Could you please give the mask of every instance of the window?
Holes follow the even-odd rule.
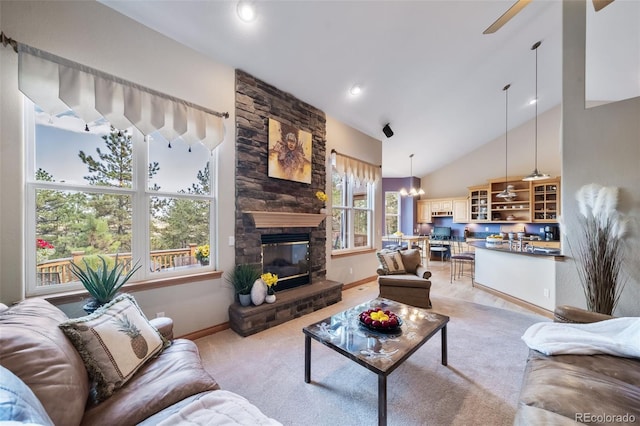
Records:
[[[338,174],[334,169],[332,173],[332,250],[343,250],[367,248],[372,246],[373,196],[373,185],[369,183],[359,182],[351,176]]]
[[[394,192],[385,192],[385,235],[390,235],[400,230],[401,226],[400,205],[401,207],[400,198],[400,193],[396,191]]]
[[[27,178],[27,240],[26,246],[28,296],[81,288],[68,266],[70,261],[83,265],[83,259],[92,264],[101,255],[142,264],[132,281],[172,275],[181,275],[213,268],[215,258],[212,227],[215,204],[212,167],[214,162],[208,149],[198,142],[189,147],[181,138],[169,144],[157,131],[146,139],[134,127],[124,130],[117,130],[102,118],[87,125],[71,111],[51,116],[26,99]]]

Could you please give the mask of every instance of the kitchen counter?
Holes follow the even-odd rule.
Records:
[[[551,253],[541,248],[533,252],[510,250],[508,241],[500,243],[488,243],[484,241],[469,241],[469,245],[475,248],[475,281],[481,285],[510,297],[515,298],[550,312],[555,309],[556,282],[556,264],[564,259],[559,250]]]
[[[530,256],[545,256],[559,259],[564,257],[561,253],[560,249],[541,247],[535,247],[535,242],[531,242],[529,250],[520,250],[516,248],[516,244],[510,245],[508,240],[498,243],[490,243],[480,240],[473,241],[467,240],[468,245],[476,248],[500,251],[519,255]],[[529,241],[523,241],[525,247],[529,246]]]

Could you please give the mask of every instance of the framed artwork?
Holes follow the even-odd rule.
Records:
[[[268,150],[268,176],[276,178],[311,184],[312,144],[312,134],[301,130],[273,119],[269,119]]]

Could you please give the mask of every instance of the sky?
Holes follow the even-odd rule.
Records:
[[[78,155],[81,150],[97,159],[96,147],[105,146],[101,136],[110,133],[109,125],[105,121],[89,123],[89,132],[85,132],[85,123],[70,112],[62,113],[57,116],[52,116],[36,108],[35,118],[36,124],[36,159],[35,170],[42,168],[53,176],[55,181],[64,181],[70,183],[87,183],[84,178],[88,173],[87,165],[83,164]],[[157,182],[162,191],[175,192],[182,189],[190,188],[192,183],[197,182],[197,171],[204,169],[210,156],[209,150],[200,143],[193,144],[190,152],[186,143],[181,140],[172,141],[172,148],[168,148],[168,143],[159,134],[155,133],[149,139],[149,162],[158,161],[161,170],[153,177],[152,184]]]

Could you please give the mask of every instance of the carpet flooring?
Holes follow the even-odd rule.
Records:
[[[388,425],[512,425],[528,352],[521,336],[529,326],[549,319],[533,314],[521,313],[442,296],[432,296],[433,311],[451,317],[448,326],[448,366],[441,366],[439,334],[435,336],[388,376]],[[240,394],[257,406],[262,412],[286,425],[360,425],[377,423],[377,375],[312,339],[311,384],[304,383],[304,336],[301,329],[307,325],[377,296],[371,290],[354,288],[346,291],[342,302],[243,339],[230,329],[196,340],[206,368],[224,389]]]

